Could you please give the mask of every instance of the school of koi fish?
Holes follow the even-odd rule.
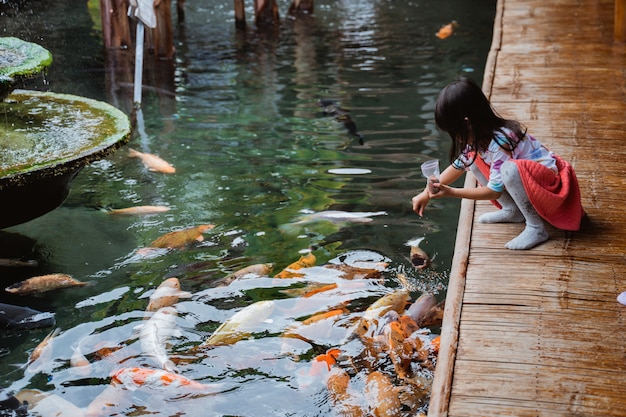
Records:
[[[14,394],[13,410],[26,409],[34,415],[47,416],[97,417],[125,415],[138,391],[150,397],[151,393],[167,391],[173,397],[218,395],[234,388],[224,384],[207,382],[185,375],[190,365],[213,359],[211,350],[252,340],[268,332],[268,323],[284,321],[290,324],[280,327],[279,339],[284,341],[276,357],[290,356],[296,362],[309,361],[309,371],[293,375],[300,387],[323,385],[334,413],[339,416],[425,416],[439,345],[439,337],[431,331],[441,324],[444,307],[434,294],[425,292],[415,300],[411,299],[412,290],[404,274],[392,274],[386,262],[338,262],[316,265],[317,258],[312,251],[301,255],[298,260],[272,275],[275,265],[270,263],[249,265],[213,281],[211,288],[195,294],[182,289],[180,280],[175,277],[165,278],[151,294],[142,316],[127,339],[139,342],[115,344],[103,339],[88,349],[79,340],[72,348],[69,370],[83,378],[95,377],[104,366],[108,371],[108,384],[85,406],[78,406],[56,394],[26,388]],[[211,291],[230,287],[249,280],[292,281],[298,284],[281,290],[282,294],[293,302],[288,309],[273,299],[257,301],[239,309],[221,324],[200,344],[173,349],[173,341],[183,336],[177,304],[182,300],[193,299],[201,302]],[[165,234],[137,252],[139,256],[150,256],[154,251],[181,250],[204,239],[204,235],[215,226],[204,224]],[[56,273],[30,278],[7,287],[5,291],[18,295],[39,293],[88,285],[65,274]],[[25,375],[34,375],[54,362],[53,345],[63,330],[55,328],[32,351],[25,367]],[[174,172],[173,167],[155,155],[145,155],[132,150],[129,156],[141,158],[148,169],[168,173]],[[418,246],[423,239],[417,239],[410,244],[410,260],[417,271],[430,266],[430,257]],[[350,305],[354,295],[369,286],[376,286],[381,296],[366,307]],[[168,208],[158,206],[143,206],[110,211],[111,215],[138,215],[160,213]],[[308,343],[316,353],[311,359],[290,351],[290,339]],[[22,319],[41,313],[35,310],[23,309],[14,313]],[[41,326],[54,326],[54,320],[47,316]],[[128,353],[129,345],[139,346],[140,352]],[[5,305],[7,311],[18,307]]]

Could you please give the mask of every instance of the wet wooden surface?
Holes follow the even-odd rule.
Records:
[[[529,251],[509,251],[503,245],[522,231],[523,224],[481,224],[474,220],[481,214],[495,209],[489,202],[463,201],[442,331],[442,343],[428,416],[626,416],[626,308],[615,301],[618,294],[626,290],[626,46],[614,39],[615,0],[498,0],[492,48],[488,58],[483,88],[501,115],[522,121],[532,134],[575,166],[588,219],[579,233],[549,229],[551,240]],[[473,178],[466,178],[466,185],[474,186]]]

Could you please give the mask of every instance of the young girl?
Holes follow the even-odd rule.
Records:
[[[461,78],[447,86],[441,91],[436,102],[435,115],[437,127],[448,133],[452,140],[449,157],[451,165],[442,172],[439,183],[435,182],[431,191],[427,188],[412,199],[413,209],[420,217],[431,198],[452,197],[479,200],[491,200],[500,210],[484,214],[477,220],[483,223],[526,222],[524,231],[505,245],[509,249],[529,249],[549,239],[544,220],[556,227],[565,230],[578,230],[584,213],[581,203],[577,179],[571,165],[549,150],[527,132],[519,122],[502,118],[493,108],[479,86],[469,78]],[[475,188],[455,188],[448,185],[458,179],[466,170],[470,170],[482,186]]]

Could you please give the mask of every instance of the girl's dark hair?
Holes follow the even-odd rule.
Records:
[[[517,137],[517,141],[513,138],[508,146],[504,144],[498,144],[505,150],[512,151],[525,136],[526,130],[518,121],[504,119],[494,110],[489,101],[478,85],[472,79],[462,77],[442,88],[437,99],[435,109],[435,120],[438,128],[448,133],[452,140],[452,144],[449,155],[450,163],[457,159],[464,151],[469,144],[472,150],[486,150],[496,130],[507,128],[514,132]],[[471,144],[467,143],[471,135],[475,141]]]

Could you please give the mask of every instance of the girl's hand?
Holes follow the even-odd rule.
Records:
[[[434,193],[428,192],[429,196],[429,199],[432,198],[450,197],[453,196],[454,188],[440,183],[434,183],[432,184],[437,190],[438,188],[438,191]]]
[[[412,198],[412,203],[413,211],[421,217],[423,216],[423,212],[429,201],[430,197],[428,192],[429,191],[425,190]]]

